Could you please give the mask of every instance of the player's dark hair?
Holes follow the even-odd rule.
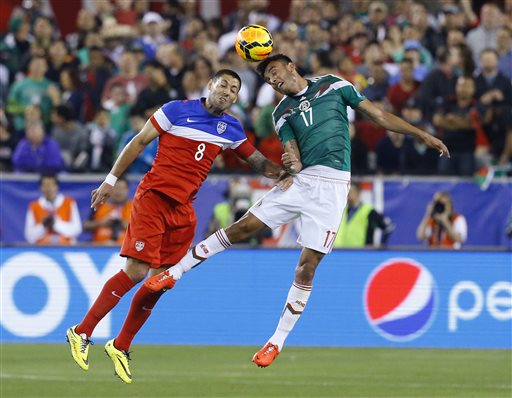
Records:
[[[238,80],[241,88],[242,82],[240,76],[235,72],[233,70],[227,69],[222,69],[218,71],[217,71],[212,78],[213,81],[215,81],[219,79],[221,77],[227,75],[232,77]]]
[[[277,54],[270,56],[261,62],[257,67],[257,72],[264,78],[264,74],[267,67],[271,62],[278,61],[285,64],[293,63],[293,61],[287,56],[283,54]]]

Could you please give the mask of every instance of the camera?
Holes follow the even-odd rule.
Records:
[[[446,206],[443,202],[440,201],[436,201],[434,204],[432,212],[432,214],[441,214],[445,212]]]

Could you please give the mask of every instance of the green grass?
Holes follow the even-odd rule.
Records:
[[[131,364],[134,381],[131,385],[126,385],[113,375],[113,365],[103,352],[102,343],[91,347],[89,372],[83,372],[73,361],[65,344],[2,344],[1,349],[0,397],[178,397],[451,397],[512,397],[511,352],[503,350],[460,350],[341,348],[304,348],[288,347],[270,368],[259,369],[249,361],[257,347],[164,346],[134,345]]]

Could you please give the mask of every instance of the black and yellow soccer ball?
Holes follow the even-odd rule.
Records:
[[[272,50],[273,46],[273,40],[270,32],[265,27],[258,25],[246,25],[237,34],[235,47],[237,52],[240,57],[247,61],[254,62],[258,62],[263,60],[268,57]]]

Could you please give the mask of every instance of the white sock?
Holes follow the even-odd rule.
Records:
[[[312,286],[299,285],[295,281],[289,291],[285,307],[281,315],[277,328],[272,337],[267,341],[278,346],[279,351],[281,351],[285,340],[293,328],[300,317],[306,305],[311,292]]]
[[[220,229],[210,236],[196,245],[175,265],[168,270],[169,274],[176,280],[179,280],[183,274],[191,270],[191,269],[212,256],[223,251],[227,248],[231,246],[231,244],[224,230]]]

